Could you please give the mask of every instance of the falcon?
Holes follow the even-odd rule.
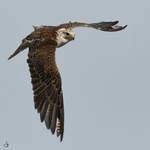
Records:
[[[62,47],[62,46],[75,39],[75,33],[71,29],[78,27],[88,27],[103,31],[112,32],[119,31],[125,29],[128,25],[122,26],[115,25],[120,21],[111,21],[113,22],[108,22],[90,23],[92,24],[77,22],[71,22],[57,26],[33,26],[34,30],[33,32],[23,39],[21,44],[16,50],[8,59],[9,60],[15,56],[20,52],[29,47],[28,57],[27,62],[29,67],[31,78],[33,92],[34,96],[34,100],[35,108],[40,115],[41,122],[45,122],[46,128],[51,130],[52,134],[54,134],[56,129],[57,137],[60,137],[60,141],[64,140],[63,139],[64,129],[64,107],[63,100],[62,83],[61,78],[55,59],[55,54],[56,48]]]

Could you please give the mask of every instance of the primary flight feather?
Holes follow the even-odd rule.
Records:
[[[58,138],[60,135],[60,139],[62,142],[64,131],[64,111],[63,96],[61,78],[59,71],[56,64],[55,58],[55,54],[56,48],[62,47],[62,46],[71,41],[75,39],[75,34],[72,30],[72,28],[81,27],[90,27],[99,30],[103,31],[112,32],[123,30],[128,25],[122,26],[117,26],[118,21],[108,22],[90,23],[92,24],[76,22],[71,22],[57,26],[33,26],[34,31],[21,41],[22,42],[15,52],[7,59],[10,59],[15,56],[20,52],[27,48],[29,48],[27,63],[28,63],[30,72],[32,85],[34,96],[34,100],[35,108],[40,115],[41,122],[45,122],[46,127],[51,130],[52,134],[54,134],[56,129]]]

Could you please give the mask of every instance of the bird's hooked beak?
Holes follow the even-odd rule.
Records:
[[[70,33],[70,37],[72,41],[73,40],[75,39],[75,33],[71,32],[73,33]]]

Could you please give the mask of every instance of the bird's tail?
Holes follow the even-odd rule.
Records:
[[[15,56],[20,52],[27,48],[29,45],[29,43],[24,41],[22,43],[16,50],[13,54],[9,56],[8,60],[9,60]]]

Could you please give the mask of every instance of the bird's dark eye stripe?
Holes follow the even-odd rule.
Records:
[[[70,35],[67,31],[66,34],[66,35]]]

